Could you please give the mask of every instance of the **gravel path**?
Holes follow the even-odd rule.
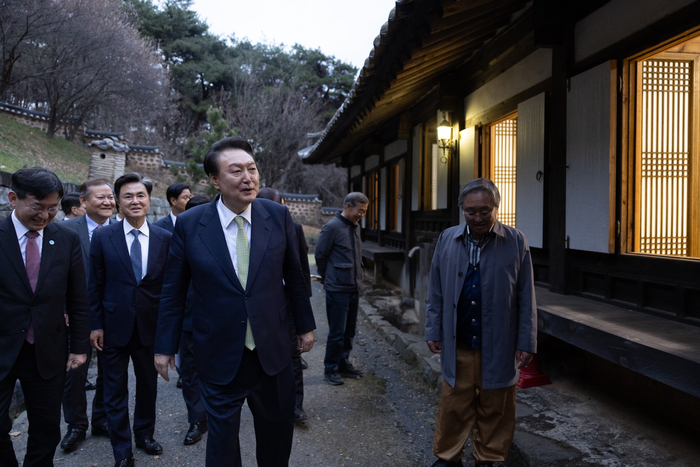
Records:
[[[290,466],[424,466],[433,463],[432,442],[438,397],[420,379],[418,373],[404,362],[393,348],[360,318],[353,357],[355,364],[366,373],[361,380],[347,380],[343,386],[330,386],[323,382],[323,359],[328,328],[325,313],[325,295],[320,284],[314,282],[312,303],[317,322],[315,349],[304,355],[310,367],[305,372],[305,407],[310,419],[295,430],[294,443]],[[159,378],[156,431],[154,437],[165,448],[162,456],[149,456],[135,448],[136,464],[140,466],[204,466],[206,434],[202,442],[192,446],[183,446],[182,441],[188,428],[185,405],[175,383],[177,376],[172,370],[170,384]],[[57,466],[100,467],[114,465],[109,439],[91,437],[90,433],[77,451],[67,454],[58,449],[54,461]],[[255,466],[255,442],[250,411],[245,407],[242,415],[240,439],[244,466]],[[12,431],[19,433],[13,438],[18,458],[23,458],[26,444],[27,418],[24,412],[16,421]],[[133,372],[130,368],[130,395],[135,393]],[[90,379],[94,380],[96,369],[90,368]],[[94,393],[89,391],[88,398],[92,398]]]

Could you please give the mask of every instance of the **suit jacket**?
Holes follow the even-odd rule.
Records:
[[[37,367],[41,377],[47,379],[65,370],[68,351],[68,331],[71,335],[70,353],[85,354],[89,349],[89,329],[85,282],[85,273],[80,248],[80,241],[76,233],[60,227],[57,223],[50,223],[44,230],[40,270],[35,292],[32,293],[12,219],[8,217],[0,221],[0,307],[0,380],[5,378],[17,359],[26,336],[26,331],[31,321],[34,330]],[[64,307],[71,324],[69,329],[65,326]]]
[[[79,237],[83,261],[86,273],[86,284],[89,277],[90,263],[90,258],[89,254],[90,250],[90,240],[86,218],[85,215],[63,221],[59,224],[61,227],[65,227],[74,231],[77,232]]]
[[[91,267],[89,281],[89,301],[91,330],[104,330],[104,344],[112,346],[126,346],[131,338],[134,324],[137,323],[141,343],[146,346],[154,343],[160,296],[171,233],[149,223],[149,246],[147,272],[139,284],[135,279],[126,241],[122,220],[94,232],[90,248]]]
[[[171,233],[174,231],[174,227],[172,219],[169,213],[165,216],[152,224],[155,225],[166,230]]]
[[[310,269],[308,257],[308,246],[303,231],[303,226],[299,223],[294,222],[295,233],[297,237],[301,268],[304,277],[308,295],[310,298],[312,295]]]
[[[537,311],[531,255],[527,241],[522,232],[496,221],[492,230],[492,238],[482,247],[479,260],[482,314],[481,378],[483,389],[505,388],[514,385],[519,377],[515,359],[516,350],[537,353]],[[465,280],[469,257],[464,242],[467,227],[463,224],[446,229],[440,234],[431,263],[430,279],[425,321],[425,341],[442,341],[441,367],[444,380],[454,388],[457,369],[456,351],[457,307]]]
[[[290,326],[288,319],[287,296],[292,310],[291,315],[298,333],[303,334],[315,330],[315,323],[300,266],[298,245],[292,220],[286,207],[268,200],[256,199],[252,204],[249,272],[245,289],[241,286],[230,256],[215,202],[195,207],[179,215],[171,244],[161,300],[155,348],[156,354],[175,354],[178,350],[184,314],[188,285],[191,280],[194,292],[193,326],[194,352],[199,377],[214,384],[228,384],[236,375],[243,355],[247,318],[250,322],[260,362],[264,371],[269,375],[277,374],[291,362],[292,349],[289,344]]]

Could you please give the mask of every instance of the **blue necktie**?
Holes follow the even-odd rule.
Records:
[[[135,278],[136,278],[137,283],[140,283],[142,278],[142,256],[141,245],[139,239],[139,229],[134,229],[130,232],[134,237],[134,239],[131,247],[130,256],[131,261]]]

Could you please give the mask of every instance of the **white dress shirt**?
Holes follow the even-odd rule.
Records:
[[[234,268],[238,275],[237,266],[237,257],[236,240],[238,232],[238,225],[234,220],[238,215],[224,205],[220,197],[217,203],[217,209],[231,259]],[[249,204],[246,209],[239,215],[245,219],[243,224],[249,245],[251,241],[251,230],[252,208]]]
[[[111,223],[109,217],[103,224],[99,224],[94,221],[86,214],[85,216],[86,220],[89,238],[90,242],[91,241],[93,233],[96,228],[101,225],[103,227],[107,226]]]
[[[149,245],[149,229],[148,222],[144,221],[142,225],[139,229],[139,241],[141,246],[142,260],[142,277],[146,277]],[[131,247],[135,238],[130,232],[135,229],[125,218],[123,222],[122,222],[126,239],[127,247],[129,254],[131,254]]]
[[[17,236],[22,256],[26,268],[26,247],[29,240],[25,235],[29,230],[22,224],[16,216],[14,209],[11,216]],[[37,243],[40,257],[42,253],[43,239],[43,229],[38,231],[37,231],[39,235],[33,240]],[[234,242],[235,245],[235,239]]]
[[[178,217],[171,213],[168,215],[170,215],[173,226],[174,229],[176,222],[176,217]]]

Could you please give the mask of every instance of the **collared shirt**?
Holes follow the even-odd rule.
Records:
[[[15,211],[13,211],[11,216],[18,239],[19,244],[23,260],[26,268],[26,249],[27,243],[29,239],[25,234],[29,231],[19,220],[16,216]],[[34,239],[38,246],[40,257],[42,253],[43,239],[43,229],[38,231],[37,231],[39,235]]]
[[[110,219],[108,218],[103,224],[99,224],[94,221],[86,214],[85,216],[88,230],[88,233],[90,241],[91,241],[94,230],[100,226],[104,227],[109,225],[110,223]]]
[[[465,245],[467,249],[469,260],[471,265],[475,266],[479,264],[480,258],[481,249],[487,244],[492,235],[493,225],[489,232],[485,235],[478,241],[474,239],[471,235],[469,227],[466,223],[465,225],[465,233],[463,237]]]
[[[252,206],[249,204],[241,214],[236,214],[223,204],[220,196],[217,205],[217,209],[231,259],[234,268],[238,275],[237,266],[237,257],[236,240],[238,232],[238,224],[233,220],[239,216],[244,218],[244,229],[250,246],[251,239],[252,219]]]
[[[169,214],[174,228],[176,223],[176,217],[172,212]]]
[[[142,277],[146,276],[148,264],[147,265],[149,246],[149,234],[150,232],[147,220],[146,222],[145,220],[139,229],[139,241],[141,246],[142,260]],[[130,233],[135,229],[125,218],[123,222],[122,222],[126,239],[127,247],[129,254],[131,253],[131,249],[134,239],[134,235]]]

